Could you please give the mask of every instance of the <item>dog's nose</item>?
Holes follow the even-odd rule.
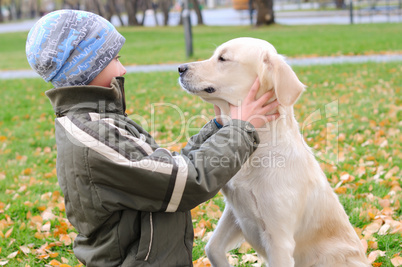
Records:
[[[181,65],[178,67],[178,71],[180,75],[183,75],[188,69],[188,65],[186,64],[182,64],[184,65]]]

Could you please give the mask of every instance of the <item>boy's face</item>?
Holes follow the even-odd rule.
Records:
[[[99,75],[94,78],[89,84],[89,85],[93,85],[106,87],[110,87],[111,80],[115,77],[122,76],[126,74],[126,70],[119,60],[119,56],[116,56],[109,64],[109,65],[102,70],[99,74]]]

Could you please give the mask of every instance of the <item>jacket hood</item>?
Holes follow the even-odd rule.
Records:
[[[68,112],[81,113],[87,112],[108,113],[116,113],[125,115],[126,106],[124,88],[124,77],[114,77],[110,87],[92,86],[88,85],[82,86],[74,86],[55,88],[49,90],[45,92],[46,96],[50,99],[52,106],[57,117],[61,117],[66,116]]]

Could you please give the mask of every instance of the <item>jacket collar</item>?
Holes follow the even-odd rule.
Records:
[[[91,112],[104,113],[116,113],[125,115],[126,105],[124,87],[124,77],[115,77],[111,83],[111,87],[89,86],[74,86],[54,88],[45,92],[45,93],[50,100],[56,115],[58,117],[66,116],[68,112],[81,113]]]

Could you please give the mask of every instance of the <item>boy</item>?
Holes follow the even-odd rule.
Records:
[[[59,183],[64,194],[67,217],[79,233],[74,243],[74,252],[78,259],[87,266],[103,267],[108,266],[192,266],[193,231],[190,210],[215,195],[236,172],[257,147],[259,140],[254,127],[260,127],[267,121],[278,117],[262,115],[276,108],[277,103],[263,106],[270,94],[254,100],[259,84],[255,84],[241,108],[232,107],[233,120],[223,127],[216,119],[206,124],[198,135],[193,136],[180,154],[159,148],[151,136],[125,114],[124,75],[126,71],[118,59],[118,54],[125,40],[109,22],[97,15],[85,11],[61,10],[50,13],[37,22],[28,35],[26,50],[28,60],[33,69],[38,72],[45,81],[51,81],[55,88],[46,92],[56,113],[57,173]],[[211,159],[226,159],[218,168]],[[254,115],[261,115],[262,119],[246,121]],[[215,108],[218,116],[220,110]]]

